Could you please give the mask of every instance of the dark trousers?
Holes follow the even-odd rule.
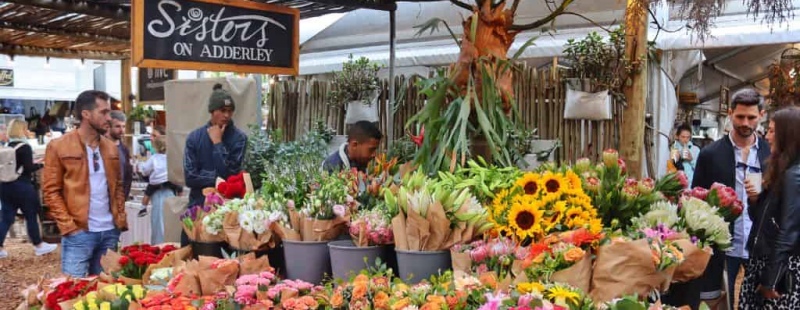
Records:
[[[694,309],[699,309],[699,305],[701,301],[701,293],[705,292],[707,293],[723,290],[722,286],[723,272],[727,272],[728,276],[727,288],[728,292],[727,298],[731,305],[733,305],[735,290],[735,281],[741,266],[746,263],[745,259],[728,256],[722,251],[715,249],[715,253],[710,259],[705,272],[703,276],[685,283],[675,283],[671,284],[668,294],[663,296],[662,301],[666,304],[680,307],[681,306],[687,305]]]
[[[39,195],[32,182],[28,179],[21,178],[13,182],[0,184],[1,189],[0,192],[0,202],[2,210],[2,218],[0,221],[0,247],[2,247],[8,232],[15,221],[17,210],[21,210],[25,218],[28,236],[33,245],[39,245],[42,241],[39,226],[39,218],[41,210]]]

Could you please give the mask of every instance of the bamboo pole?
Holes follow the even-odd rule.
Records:
[[[626,53],[636,69],[632,76],[631,83],[624,88],[624,93],[627,100],[627,106],[624,111],[621,130],[622,134],[620,144],[620,154],[627,162],[628,173],[633,177],[642,177],[642,152],[644,139],[645,104],[647,92],[647,32],[648,26],[647,3],[643,0],[627,0],[625,33],[626,32]]]
[[[130,58],[121,60],[121,95],[122,111],[127,115],[129,115],[132,109],[132,102],[130,96],[132,92],[131,77],[131,62]],[[130,150],[132,150],[133,138],[133,123],[131,119],[128,119],[127,121],[123,144]],[[140,69],[144,71],[144,68]],[[142,81],[138,82],[142,84]]]

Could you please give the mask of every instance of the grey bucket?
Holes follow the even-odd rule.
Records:
[[[350,240],[331,241],[328,245],[330,252],[330,259],[333,275],[335,279],[348,280],[351,275],[355,275],[366,268],[375,266],[376,259],[380,258],[382,262],[386,262],[386,248],[382,246],[358,247]]]
[[[331,270],[330,259],[327,241],[319,242],[310,242],[292,241],[284,240],[284,253],[287,278],[302,280],[313,284],[317,284],[321,283],[325,275],[331,275]]]
[[[396,250],[399,275],[401,279],[410,283],[419,283],[421,280],[430,278],[430,276],[439,274],[451,269],[451,255],[450,251],[408,251]]]

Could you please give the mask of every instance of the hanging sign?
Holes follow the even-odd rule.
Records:
[[[140,68],[138,74],[138,99],[140,103],[155,103],[164,101],[164,83],[175,78],[175,70],[171,69]]]
[[[0,87],[13,87],[14,85],[14,70],[12,69],[0,69]]]
[[[298,71],[299,49],[299,10],[252,1],[220,0],[132,0],[132,53],[134,65],[139,67],[218,71],[296,75]]]

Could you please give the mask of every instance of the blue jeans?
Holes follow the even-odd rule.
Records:
[[[174,192],[170,189],[161,189],[152,194],[151,198],[152,206],[150,211],[151,223],[151,244],[156,245],[164,242],[164,233],[163,210],[165,200],[170,197],[174,197]]]
[[[41,206],[38,192],[30,180],[23,179],[19,179],[13,182],[1,184],[2,188],[0,192],[0,202],[2,210],[2,216],[0,219],[0,247],[2,247],[8,232],[16,219],[16,212],[21,209],[26,221],[27,233],[33,245],[39,245],[42,241],[39,226],[39,215],[41,211]]]
[[[120,232],[117,228],[108,231],[98,232],[82,231],[74,235],[62,237],[62,272],[73,277],[84,277],[88,275],[96,275],[102,273],[102,268],[100,264],[100,259],[109,249],[116,250],[119,242]]]

